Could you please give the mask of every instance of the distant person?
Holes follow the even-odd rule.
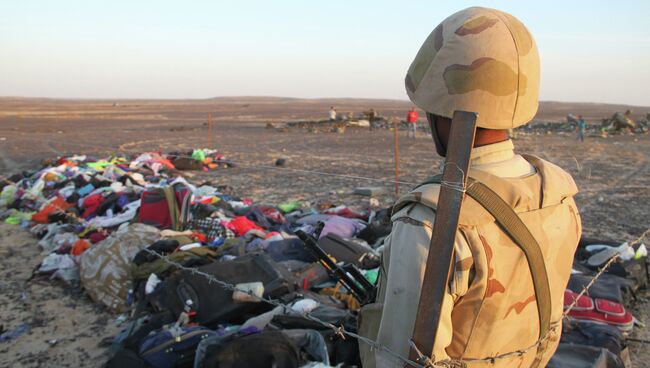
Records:
[[[415,108],[411,108],[409,112],[407,114],[407,119],[406,119],[408,126],[407,135],[407,139],[412,131],[413,138],[416,138],[417,123],[418,119],[419,118],[418,113]]]
[[[329,121],[335,121],[337,117],[337,113],[334,107],[332,106],[331,105],[329,112]]]
[[[374,130],[375,127],[373,123],[376,117],[376,113],[374,109],[370,109],[366,114],[367,114],[369,123],[369,127],[371,131]]]
[[[584,143],[584,136],[586,125],[582,115],[578,115],[577,126],[577,140],[579,140]]]

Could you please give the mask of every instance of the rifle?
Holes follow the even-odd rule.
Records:
[[[376,293],[376,286],[369,282],[354,264],[345,264],[340,266],[320,247],[316,239],[320,234],[325,224],[320,222],[316,225],[315,236],[310,235],[301,230],[296,231],[296,235],[302,240],[307,248],[312,254],[315,260],[321,263],[332,277],[338,280],[352,295],[362,305],[370,303],[374,301]]]
[[[471,150],[473,146],[475,135],[477,114],[471,112],[455,111],[453,116],[442,180],[430,246],[428,253],[416,318],[416,323],[414,327],[409,358],[428,367],[426,360],[431,357],[439,324],[443,300],[450,276],[454,254],[454,245],[462,202],[465,195],[464,190],[467,179]]]

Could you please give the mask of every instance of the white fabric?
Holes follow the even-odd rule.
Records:
[[[136,215],[141,203],[140,199],[126,205],[125,210],[121,213],[114,216],[99,216],[94,218],[89,221],[92,225],[99,227],[111,227],[116,226],[129,221],[133,219]]]

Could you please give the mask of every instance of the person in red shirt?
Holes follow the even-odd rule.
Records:
[[[408,125],[407,136],[408,138],[411,132],[413,133],[413,138],[417,137],[416,136],[417,123],[418,119],[419,118],[418,113],[415,108],[411,108],[407,115],[407,119],[406,120]]]

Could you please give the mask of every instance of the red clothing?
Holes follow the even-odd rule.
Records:
[[[248,231],[252,230],[256,230],[265,231],[252,221],[247,218],[243,216],[237,216],[232,219],[227,227],[234,231],[237,236],[244,236]]]
[[[409,111],[407,115],[407,122],[410,123],[416,123],[418,119],[418,112],[416,111]]]

